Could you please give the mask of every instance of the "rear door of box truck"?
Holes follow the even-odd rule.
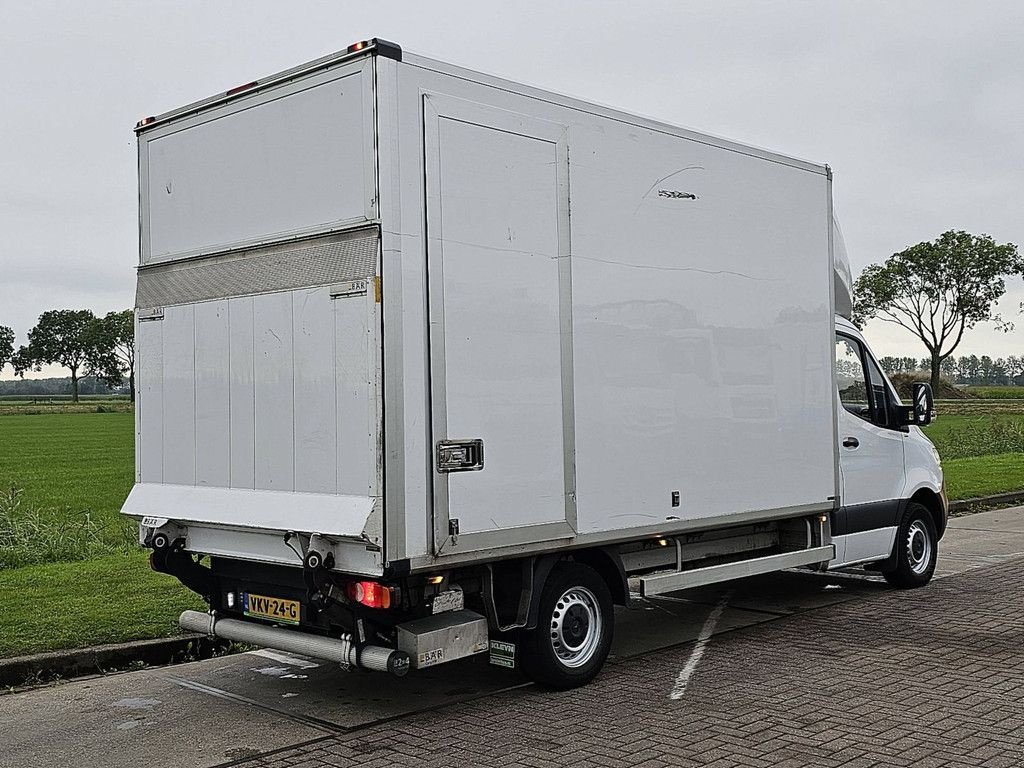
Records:
[[[189,547],[201,551],[298,564],[298,557],[283,543],[282,530],[355,538],[373,536],[381,474],[378,442],[380,368],[378,258],[371,58],[347,62],[145,127],[139,134],[141,259],[137,296],[138,325],[137,483],[124,508],[125,513],[172,519],[189,525]],[[376,570],[380,563],[363,561],[352,570]]]

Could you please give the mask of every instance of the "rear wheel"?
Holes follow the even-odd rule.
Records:
[[[589,566],[577,563],[559,563],[552,571],[544,585],[540,599],[537,628],[520,633],[521,669],[535,682],[556,689],[568,689],[588,683],[598,674],[609,653],[613,631],[613,604],[609,588],[599,574]]]
[[[896,565],[892,570],[884,571],[883,575],[890,584],[901,589],[917,588],[926,585],[931,579],[935,569],[937,558],[937,538],[933,520],[927,508],[917,503],[910,503],[904,513],[897,531],[896,548]]]

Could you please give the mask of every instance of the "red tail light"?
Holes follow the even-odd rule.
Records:
[[[392,607],[393,589],[373,581],[350,582],[346,589],[349,599],[371,608],[380,609],[386,609]]]

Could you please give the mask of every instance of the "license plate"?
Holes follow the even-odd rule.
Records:
[[[278,598],[249,593],[244,595],[243,606],[244,615],[285,623],[300,624],[300,601]]]

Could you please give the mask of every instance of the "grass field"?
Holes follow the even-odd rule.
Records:
[[[923,430],[944,458],[961,458],[1001,453],[1024,452],[1024,413],[996,413],[984,415],[943,415]]]
[[[985,415],[947,414],[940,404],[938,419],[923,430],[932,441],[943,459],[943,469],[949,497],[954,500],[976,497],[1024,489],[1024,410],[1007,412],[998,408],[991,408]],[[990,401],[990,405],[1003,405]]]
[[[965,388],[969,393],[976,397],[988,399],[1024,399],[1024,386],[971,386]]]
[[[1024,453],[1010,453],[944,460],[943,469],[948,497],[952,500],[975,498],[999,493],[1024,490]]]
[[[40,415],[3,417],[0,423],[0,489],[5,490],[13,486],[21,490],[23,505],[37,509],[44,515],[74,522],[89,514],[96,523],[110,530],[112,536],[123,521],[118,512],[132,486],[134,477],[134,423],[132,414],[73,414],[52,413]]]
[[[188,608],[204,610],[202,601],[169,576],[152,572],[144,552],[136,551],[129,555],[112,555],[83,562],[42,564],[0,571],[0,593],[3,597],[4,621],[0,621],[0,658],[58,649],[73,648],[134,639],[164,637],[178,633],[177,616]]]
[[[2,495],[0,499],[0,564],[40,556],[46,559],[38,564],[0,570],[0,592],[5,619],[0,622],[0,657],[137,638],[165,636],[177,632],[176,617],[183,609],[200,607],[201,601],[171,577],[150,571],[145,553],[133,546],[134,525],[120,516],[119,509],[132,486],[134,473],[134,435],[132,413],[50,413],[0,417],[0,493],[7,494],[12,486],[20,489],[18,510],[11,516],[30,531],[12,541],[11,531],[4,526]]]

